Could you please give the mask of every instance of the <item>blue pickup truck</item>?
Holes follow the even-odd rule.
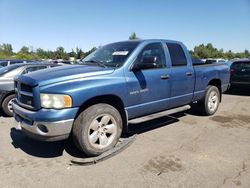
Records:
[[[127,131],[127,125],[129,120],[162,111],[196,103],[196,107],[205,115],[213,115],[217,110],[223,93],[229,86],[229,67],[222,64],[207,64],[194,66],[187,49],[181,42],[166,40],[136,40],[112,43],[101,47],[82,60],[82,64],[58,67],[24,75],[18,76],[15,81],[15,87],[16,99],[13,103],[14,116],[16,121],[21,127],[22,131],[34,139],[46,141],[51,141],[67,139],[72,134],[75,144],[81,151],[90,156],[96,156],[114,147],[118,141],[123,131]]]

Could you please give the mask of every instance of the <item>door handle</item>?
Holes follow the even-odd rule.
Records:
[[[194,74],[191,72],[186,72],[186,76],[192,76]]]
[[[164,79],[169,79],[170,76],[168,75],[161,75],[161,77],[159,78]]]

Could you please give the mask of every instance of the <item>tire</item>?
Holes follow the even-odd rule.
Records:
[[[10,116],[8,117],[12,117],[13,116],[12,105],[11,103],[15,97],[15,96],[16,95],[12,94],[8,96],[3,100],[2,105],[2,109],[5,115]]]
[[[101,103],[89,107],[81,113],[79,115],[75,121],[73,127],[73,140],[76,146],[84,153],[89,156],[96,156],[101,154],[104,152],[109,150],[114,147],[117,143],[121,135],[122,131],[122,125],[123,125],[121,116],[117,109],[110,105]]]
[[[206,89],[204,98],[199,102],[200,109],[203,115],[210,116],[214,114],[215,114],[218,109],[220,101],[220,94],[219,89],[215,86],[208,85]]]

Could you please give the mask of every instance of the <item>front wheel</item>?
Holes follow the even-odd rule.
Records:
[[[203,100],[199,102],[201,107],[201,110],[203,114],[209,116],[214,114],[218,109],[220,101],[220,94],[219,89],[215,86],[213,86],[209,85],[206,89],[205,95]]]
[[[73,130],[73,139],[77,147],[82,151],[89,156],[95,156],[99,155],[108,150],[114,147],[118,141],[121,135],[122,129],[122,119],[120,114],[117,109],[110,105],[106,104],[98,104],[91,106],[82,112],[77,118],[74,123]]]

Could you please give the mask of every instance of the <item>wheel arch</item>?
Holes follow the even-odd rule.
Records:
[[[221,81],[220,79],[213,79],[209,81],[208,84],[209,85],[211,85],[217,87],[220,93],[220,103],[222,99]]]
[[[124,106],[124,104],[120,97],[119,97],[115,95],[109,94],[111,95],[104,95],[96,96],[92,98],[89,99],[82,104],[79,109],[77,113],[76,117],[87,108],[93,105],[101,103],[109,104],[110,105],[117,109],[121,115],[123,123],[123,132],[127,132],[128,127],[127,126],[128,123],[127,116]]]

